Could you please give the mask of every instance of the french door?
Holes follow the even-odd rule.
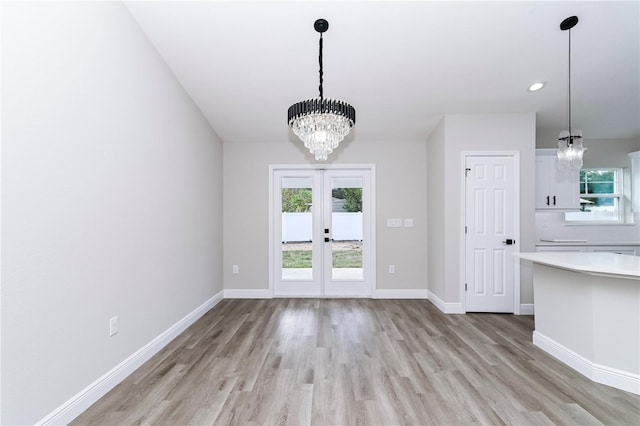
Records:
[[[295,297],[368,297],[372,294],[372,279],[373,263],[371,170],[367,168],[313,169],[292,169],[274,169],[272,177],[272,263],[271,268],[274,296]]]

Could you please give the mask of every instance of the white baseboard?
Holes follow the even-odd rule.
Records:
[[[429,290],[427,290],[427,296],[428,300],[434,304],[439,310],[446,314],[462,314],[464,313],[462,309],[462,304],[458,302],[456,303],[448,303],[444,302],[441,298],[436,295]]]
[[[427,299],[427,290],[423,289],[404,289],[400,290],[390,289],[381,289],[374,292],[373,298],[378,299]]]
[[[224,299],[268,299],[273,298],[272,292],[268,289],[224,289]]]
[[[520,304],[520,315],[534,315],[534,304]]]
[[[533,337],[533,344],[593,381],[636,394],[640,395],[640,375],[597,364],[534,330]]]
[[[147,344],[63,404],[38,422],[37,425],[53,425],[68,424],[153,356],[223,299],[223,292],[221,291],[212,297]]]
[[[427,291],[420,289],[410,289],[396,290],[384,289],[375,291],[372,298],[381,299],[427,299]],[[224,289],[224,299],[265,299],[274,297],[268,289]],[[338,295],[326,295],[325,298],[366,298],[370,296]],[[287,295],[286,298],[317,298],[320,296],[311,296],[307,294],[301,294],[299,295]]]

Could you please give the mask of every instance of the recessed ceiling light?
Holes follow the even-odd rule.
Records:
[[[528,91],[533,92],[537,91],[541,89],[545,86],[545,83],[543,82],[535,82],[537,83],[533,83],[528,89]]]

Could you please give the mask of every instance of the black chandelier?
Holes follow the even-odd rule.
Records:
[[[298,102],[288,108],[288,124],[296,135],[302,140],[311,153],[315,155],[316,160],[326,160],[328,155],[337,147],[355,124],[355,108],[344,101],[324,98],[323,91],[323,33],[327,31],[329,24],[325,19],[317,19],[314,24],[315,30],[320,33],[319,46],[319,97]]]

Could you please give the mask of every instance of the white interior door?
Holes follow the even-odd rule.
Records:
[[[373,248],[371,171],[366,169],[335,169],[323,170],[301,169],[277,170],[273,171],[273,232],[272,239],[273,261],[272,270],[275,296],[294,297],[366,297],[372,295]]]
[[[516,241],[515,215],[517,211],[516,195],[515,160],[513,156],[467,156],[465,162],[466,171],[465,190],[465,258],[466,312],[514,312],[514,262],[513,254]]]

